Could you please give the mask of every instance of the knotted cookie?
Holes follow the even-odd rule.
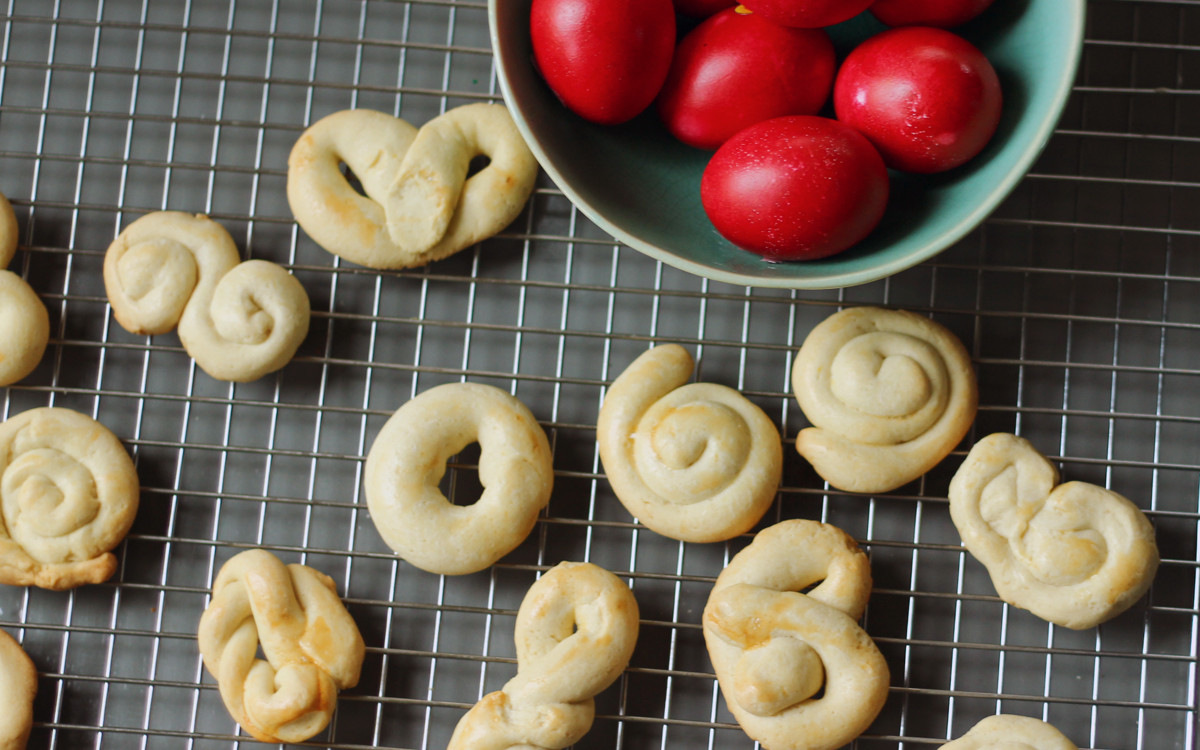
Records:
[[[328,724],[335,709],[339,690],[350,688],[358,683],[365,648],[359,630],[337,594],[333,580],[308,566],[284,563],[265,550],[248,550],[233,557],[223,565],[213,585],[212,600],[199,621],[197,641],[205,666],[217,681],[222,699],[231,716],[251,735],[264,743],[301,742],[321,732]],[[265,660],[255,656],[260,648]]]
[[[973,447],[949,485],[950,513],[966,547],[986,568],[1001,599],[1049,621],[1073,629],[1090,628],[1123,612],[1147,591],[1160,561],[1152,526],[1140,509],[1125,497],[1096,485],[1076,481],[1059,484],[1058,470],[1027,441],[1015,435],[997,432],[982,439]]]
[[[309,330],[310,308],[308,296],[300,282],[281,266],[262,260],[240,261],[239,251],[226,229],[206,216],[173,211],[159,211],[143,216],[125,228],[110,245],[104,258],[104,278],[108,298],[117,321],[131,333],[150,335],[165,333],[175,328],[187,353],[214,379],[238,382],[252,381],[281,368],[290,361]]]
[[[472,383],[452,383],[433,388],[402,405],[384,425],[372,445],[365,464],[364,491],[373,522],[386,543],[410,564],[434,574],[459,575],[483,570],[517,547],[530,533],[542,508],[548,503],[553,485],[553,469],[549,443],[537,420],[518,399],[495,387]],[[478,473],[484,491],[475,503],[468,505],[453,505],[438,488],[449,459],[475,441],[480,447]]]
[[[694,362],[683,346],[659,345],[641,354],[609,387],[598,417],[597,434],[600,457],[609,482],[621,503],[642,523],[664,536],[684,541],[709,542],[727,540],[754,527],[773,501],[782,475],[782,446],[778,430],[762,410],[732,388],[712,383],[687,383]]]
[[[928,472],[962,440],[974,419],[977,406],[977,386],[969,355],[959,340],[940,324],[911,312],[859,306],[833,314],[810,332],[796,358],[791,377],[796,399],[812,426],[798,432],[795,448],[832,487],[848,491],[872,493],[890,491]]]
[[[529,589],[518,611],[515,628],[518,673],[498,691],[486,695],[458,722],[447,750],[557,750],[575,744],[589,731],[594,719],[594,696],[610,685],[626,668],[637,639],[639,619],[637,602],[628,587],[613,574],[591,563],[562,562],[547,572]]]
[[[1001,714],[986,717],[961,737],[941,746],[941,750],[1078,750],[1077,746],[1052,725],[1034,718],[1016,715]]]
[[[134,521],[139,499],[139,481],[131,458],[113,432],[87,416],[65,408],[38,408],[18,414],[0,424],[0,583],[62,590],[109,579],[117,568],[117,558],[109,551],[121,542]]]
[[[501,231],[518,215],[534,189],[538,165],[504,105],[478,103],[453,108],[417,129],[403,120],[381,112],[362,109],[338,111],[312,124],[298,139],[289,155],[287,189],[288,201],[298,224],[324,249],[351,262],[377,269],[398,269],[423,265],[446,257]],[[354,190],[339,168],[344,163],[359,181],[366,196]],[[490,160],[486,167],[469,177],[472,159],[482,156]]]
[[[844,746],[867,729],[882,708],[888,693],[889,669],[872,639],[858,625],[872,587],[868,560],[851,538],[835,527],[809,520],[789,520],[764,529],[735,557],[718,577],[703,613],[703,636],[726,703],[746,734],[770,750],[830,750]]]
[[[4,195],[0,194],[0,387],[17,382],[32,372],[42,359],[49,337],[49,320],[47,310],[29,284],[17,274],[4,270],[14,257],[18,243],[18,226],[11,204]]]
[[[25,748],[32,725],[32,710],[37,687],[37,676],[33,662],[17,642],[6,632],[0,629],[0,698],[0,750],[21,750]]]

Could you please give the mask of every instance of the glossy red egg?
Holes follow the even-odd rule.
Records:
[[[834,25],[852,18],[865,10],[872,4],[873,0],[742,0],[742,4],[747,8],[774,22],[788,26],[807,28],[819,28]]]
[[[871,13],[884,24],[892,27],[918,25],[950,28],[963,24],[979,15],[991,5],[994,0],[876,0],[870,7]]]
[[[674,0],[675,9],[681,14],[694,18],[706,18],[728,8],[733,8],[738,4],[737,0]]]

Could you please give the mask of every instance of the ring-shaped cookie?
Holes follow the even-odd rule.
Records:
[[[518,399],[495,387],[472,383],[453,383],[432,388],[401,406],[384,425],[371,447],[365,465],[364,491],[374,524],[386,543],[403,559],[428,572],[455,575],[481,571],[518,546],[530,533],[542,508],[548,503],[554,481],[551,454],[547,436],[528,409]],[[484,489],[478,501],[468,506],[453,505],[438,488],[449,458],[476,441],[480,445],[479,478]]]
[[[22,380],[35,369],[43,357],[49,338],[49,323],[48,312],[38,296],[22,277],[5,269],[14,257],[18,243],[18,227],[14,210],[6,197],[0,193],[0,387]]]
[[[1017,715],[1001,714],[986,717],[959,738],[941,746],[940,750],[1078,750],[1077,746],[1052,725],[1035,718]]]
[[[734,389],[713,383],[687,383],[693,368],[693,359],[683,347],[667,343],[643,352],[609,387],[598,416],[597,435],[600,458],[615,495],[640,522],[664,536],[684,541],[711,542],[726,540],[749,530],[760,520],[775,498],[782,474],[782,445],[778,430],[764,412]]]
[[[33,715],[33,704],[37,688],[37,674],[33,662],[17,642],[6,632],[0,629],[0,685],[3,689],[0,693],[4,698],[0,703],[0,750],[21,750],[25,747],[32,727]]]

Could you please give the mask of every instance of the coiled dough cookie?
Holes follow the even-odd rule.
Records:
[[[532,414],[518,399],[492,386],[470,383],[453,383],[432,388],[404,404],[386,423],[371,446],[365,465],[365,494],[374,524],[386,543],[406,561],[428,572],[451,575],[472,573],[486,568],[518,546],[530,533],[542,508],[548,503],[553,485],[553,467],[548,439]],[[476,441],[480,444],[479,477],[484,489],[478,501],[468,506],[453,505],[438,488],[449,458]]]
[[[1049,621],[1073,629],[1090,628],[1126,610],[1148,590],[1160,560],[1152,526],[1140,509],[1125,497],[1096,485],[1076,481],[1060,484],[1058,470],[1027,441],[1013,434],[995,433],[976,442],[949,485],[950,513],[966,547],[986,568],[1001,599]]]
[[[1077,746],[1052,725],[1034,718],[1016,715],[1003,714],[986,717],[961,737],[942,746],[940,750],[1078,750]]]
[[[5,269],[14,257],[18,242],[18,226],[11,204],[5,196],[0,193],[0,387],[21,380],[33,371],[42,359],[49,337],[49,320],[46,308],[27,282],[18,275]]]
[[[261,260],[240,261],[239,251],[226,229],[206,216],[174,211],[159,211],[143,216],[126,227],[110,245],[104,259],[104,278],[108,298],[117,321],[131,333],[151,335],[165,333],[175,328],[186,351],[206,373],[219,380],[239,382],[252,381],[281,368],[290,361],[309,330],[310,308],[308,296],[300,282],[279,265]]]
[[[4,631],[0,631],[0,694],[3,698],[0,702],[0,750],[24,750],[32,726],[33,703],[37,687],[37,676],[33,662],[17,642]]]
[[[703,612],[703,633],[725,702],[745,732],[769,750],[830,750],[844,746],[867,729],[882,708],[888,693],[889,669],[877,646],[857,624],[871,592],[869,562],[851,538],[836,527],[809,520],[788,520],[763,530],[719,575]]]
[[[793,390],[801,409],[813,426],[798,432],[795,448],[831,486],[844,490],[869,493],[890,491],[922,475],[939,463],[964,437],[974,419],[977,406],[977,384],[968,353],[958,339],[940,324],[911,312],[859,306],[838,312],[812,329],[795,359],[792,375]]]
[[[657,346],[641,354],[609,387],[598,417],[597,434],[600,458],[615,495],[630,512],[652,530],[674,539],[697,542],[711,542],[729,539],[754,527],[774,500],[782,474],[782,446],[778,430],[764,412],[734,389],[716,383],[687,383],[694,362],[684,347],[670,344]]]
[[[300,137],[289,155],[287,190],[289,204],[299,225],[324,249],[354,263],[377,269],[397,269],[423,265],[443,258],[498,233],[517,217],[533,190],[538,165],[504,105],[478,103],[453,108],[417,129],[398,117],[371,110],[345,110],[328,115],[310,126]],[[345,163],[361,183],[366,197],[354,190],[338,166]],[[471,160],[485,155],[490,163],[468,178]]]
[[[248,550],[232,557],[222,567],[213,585],[212,600],[200,618],[196,640],[206,668],[218,682],[221,697],[232,717],[251,735],[264,743],[302,742],[326,728],[336,707],[338,691],[357,685],[365,650],[359,630],[337,594],[333,580],[315,569],[299,564],[284,565],[277,557],[263,550]],[[256,657],[260,649],[265,659]]]
[[[0,583],[61,590],[106,580],[116,571],[117,560],[110,550],[120,543],[133,523],[139,500],[139,481],[132,461],[121,442],[107,428],[85,415],[65,408],[40,408],[26,411],[0,424]]]
[[[546,572],[529,590],[519,608],[514,632],[519,671],[501,690],[486,695],[459,721],[447,750],[558,750],[577,743],[589,731],[594,719],[594,696],[610,685],[625,669],[635,647],[639,622],[638,605],[630,589],[609,571],[589,563],[563,562]]]

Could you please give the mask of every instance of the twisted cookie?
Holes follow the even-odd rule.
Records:
[[[859,306],[833,315],[811,330],[796,358],[792,374],[793,390],[801,408],[813,427],[799,431],[795,447],[833,487],[854,492],[885,492],[906,484],[934,467],[963,439],[975,416],[978,389],[967,351],[953,334],[932,320],[909,312]]]
[[[1123,612],[1147,591],[1160,561],[1152,527],[1145,515],[1129,499],[1101,487],[1081,482],[1059,483],[1058,470],[1027,441],[1015,435],[997,433],[980,440],[971,450],[949,485],[950,512],[966,548],[985,565],[1001,599],[1049,621],[1075,630],[1092,627]]]
[[[575,744],[589,731],[594,719],[594,696],[611,684],[625,668],[633,652],[638,630],[638,606],[629,588],[611,573],[590,563],[562,562],[544,574],[528,591],[518,611],[515,632],[518,672],[501,690],[484,696],[458,723],[447,750],[557,750]]]
[[[598,417],[597,435],[601,460],[614,493],[631,514],[657,533],[682,541],[709,542],[725,540],[749,530],[759,521],[775,497],[782,473],[782,447],[777,428],[761,410],[735,390],[722,385],[705,383],[686,384],[694,363],[685,348],[675,345],[660,345],[643,353],[614,381],[608,391]]]
[[[223,702],[234,719],[257,740],[274,743],[301,742],[325,729],[336,706],[338,691],[357,685],[365,648],[357,627],[338,596],[331,578],[305,565],[284,565],[277,557],[263,550],[249,550],[232,557],[221,569],[213,585],[212,600],[200,618],[197,641],[206,669],[216,678]],[[255,656],[260,648],[265,660]]]
[[[496,104],[471,104],[452,109],[417,130],[405,121],[374,110],[345,110],[326,116],[308,128],[295,143],[288,160],[287,200],[299,225],[324,249],[349,261],[377,269],[396,269],[423,265],[448,256],[499,232],[517,216],[534,188],[538,165],[504,106]],[[354,190],[338,167],[344,162],[363,185],[365,197]],[[491,163],[468,178],[471,160],[485,155]]]
[[[1079,750],[1074,744],[1052,725],[1030,717],[1001,714],[984,718],[963,736],[942,746],[940,750]]]
[[[746,734],[770,750],[831,750],[845,745],[866,730],[882,708],[888,694],[889,669],[873,640],[854,622],[861,616],[872,588],[868,561],[851,538],[835,527],[808,520],[790,520],[765,529],[719,575],[703,613],[703,634],[725,701]],[[801,592],[820,582],[806,594]]]
[[[80,413],[61,408],[38,408],[19,414],[0,424],[0,583],[63,590],[108,579],[116,571],[117,559],[110,551],[126,536],[138,508],[139,484],[134,465],[120,441],[104,426]]]
[[[283,367],[291,360],[308,331],[310,302],[301,283],[279,265],[259,260],[241,261],[235,244],[226,230],[206,216],[162,210],[142,217],[126,227],[108,248],[104,262],[104,278],[108,297],[117,321],[129,332],[149,335],[165,333],[178,326],[179,337],[186,351],[206,373],[217,379],[238,382],[252,381]]]
[[[429,572],[452,575],[481,571],[518,546],[530,533],[542,508],[548,503],[554,481],[549,442],[532,414],[518,399],[492,386],[469,383],[453,383],[430,389],[403,405],[386,423],[372,445],[366,461],[364,491],[373,522],[386,543],[409,563]],[[479,477],[484,489],[479,501],[467,506],[453,505],[438,488],[449,458],[474,441],[480,444]]]
[[[16,252],[18,241],[18,229],[15,215],[10,202],[0,193],[0,387],[19,381],[34,370],[43,356],[49,337],[49,320],[46,308],[27,282],[16,274],[5,270]]]
[[[3,698],[0,702],[0,750],[21,750],[25,748],[32,724],[32,709],[37,687],[37,676],[33,662],[16,641],[4,631],[0,629],[0,694]]]

